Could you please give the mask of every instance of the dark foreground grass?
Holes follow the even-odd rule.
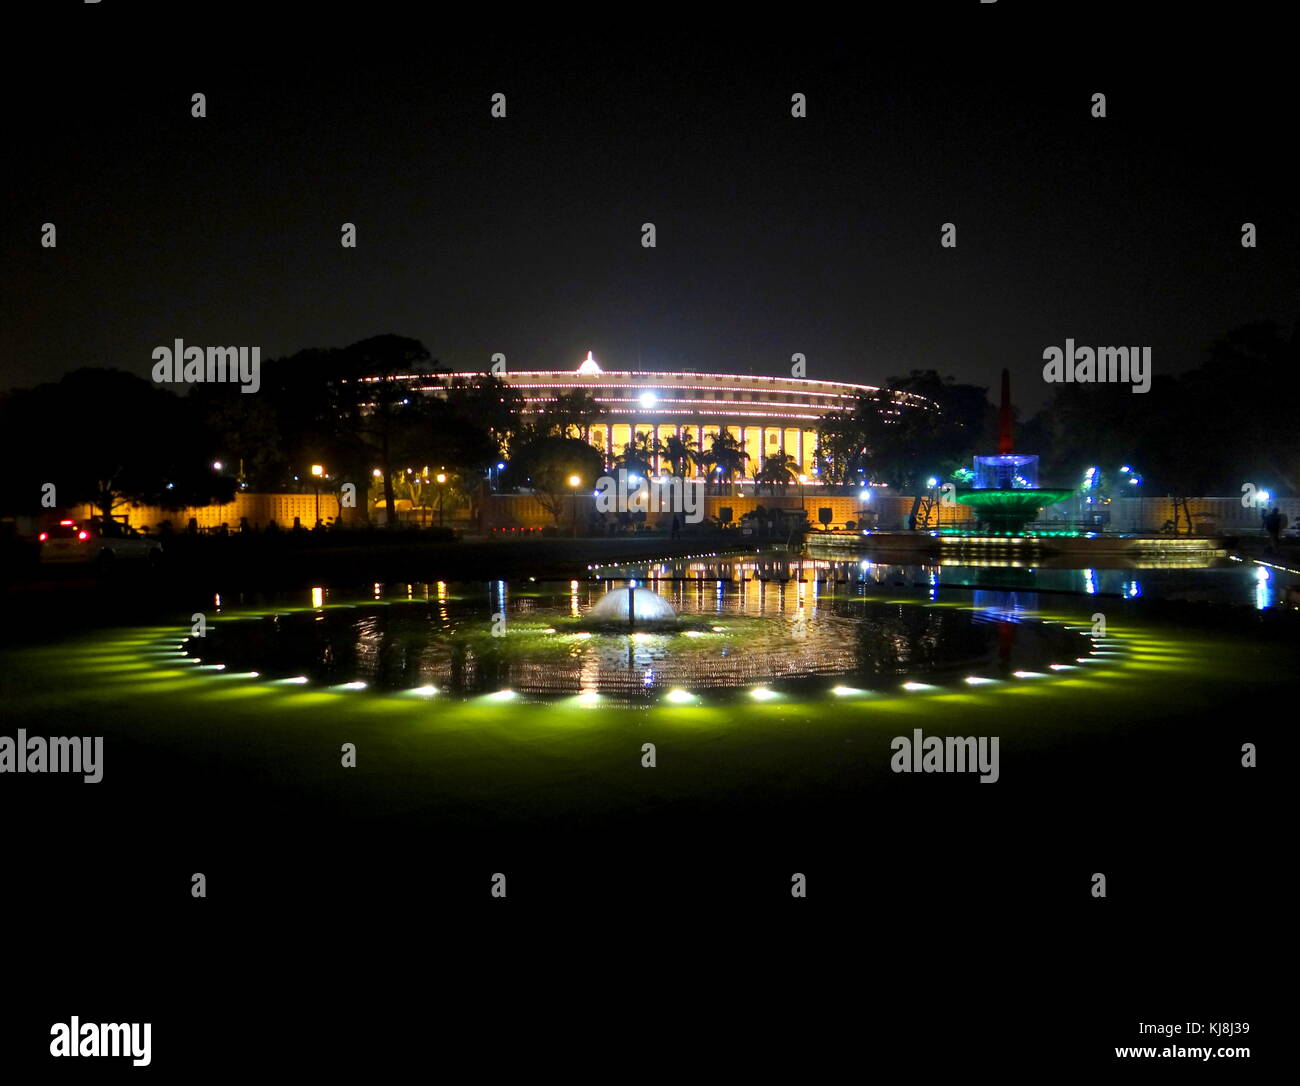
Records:
[[[675,1038],[702,1028],[747,1030],[746,1061],[765,1062],[796,1029],[880,1067],[899,1059],[1005,1066],[1108,1066],[1142,1019],[1253,1019],[1259,1063],[1279,1036],[1267,1033],[1258,954],[1276,938],[1281,906],[1279,744],[1298,691],[1291,644],[1235,626],[1173,624],[1143,616],[1151,610],[1107,600],[1113,662],[995,686],[849,697],[631,707],[615,703],[462,701],[299,688],[193,669],[171,653],[185,619],[90,631],[0,652],[6,733],[104,735],[104,781],[6,775],[0,782],[19,1011],[7,1028],[27,1046],[75,1003],[83,1016],[156,1022],[160,1068],[188,1067],[199,1052],[235,1070],[257,1049],[289,1062],[373,1067],[376,1051],[349,1047],[347,1037],[406,1035],[439,1049],[512,1007],[551,1029],[533,1040],[594,1061],[641,1016],[600,996],[633,981],[671,994],[650,1016]],[[999,736],[1001,780],[890,772],[892,737],[926,733]],[[1086,624],[1096,602],[1050,598],[1050,616]],[[1242,743],[1259,744],[1261,768],[1241,768]],[[193,873],[207,876],[207,899],[190,896]],[[793,874],[807,876],[808,898],[791,898]],[[1104,901],[1090,896],[1094,872],[1109,880]],[[343,744],[357,745],[357,768],[341,767]],[[507,899],[489,896],[496,873],[507,876]],[[644,743],[656,744],[657,767],[641,767]],[[431,1023],[426,1005],[453,1006]]]
[[[88,826],[151,861],[113,891],[143,907],[166,882],[203,870],[233,900],[262,898],[270,877],[291,893],[300,859],[346,852],[374,887],[426,878],[453,897],[476,898],[487,876],[504,868],[517,875],[512,893],[545,897],[597,876],[609,885],[630,880],[648,893],[694,863],[718,873],[697,886],[700,896],[729,899],[771,879],[771,893],[785,893],[791,872],[815,866],[823,888],[915,862],[939,886],[959,853],[978,860],[970,876],[989,893],[1036,886],[1045,897],[1111,863],[1161,860],[1218,839],[1249,838],[1248,827],[1269,817],[1256,771],[1240,766],[1244,741],[1267,747],[1283,722],[1268,708],[1296,695],[1288,647],[1148,624],[1133,615],[1111,626],[1124,654],[1098,666],[990,686],[874,695],[629,706],[609,698],[505,701],[309,690],[181,666],[166,650],[184,630],[166,625],[114,630],[4,653],[6,728],[41,734],[93,733],[105,735],[105,780],[93,786],[47,777],[8,777],[5,795],[27,825],[58,833]],[[999,736],[1002,779],[986,786],[969,777],[891,773],[891,740],[918,728],[926,734]],[[312,876],[344,896],[359,889],[353,877],[323,869]],[[1086,614],[1052,599],[1052,616],[1078,619]],[[357,746],[356,769],[341,766],[343,746]],[[412,872],[410,860],[431,850],[439,859]],[[657,767],[642,767],[645,743],[655,744]],[[100,853],[108,872],[117,863],[110,848]],[[1145,885],[1138,869],[1117,881]]]
[[[465,1049],[491,1062],[499,1051],[608,1078],[634,1059],[733,1078],[738,1067],[819,1074],[821,1068],[1023,1070],[1036,1081],[1061,1066],[1114,1073],[1114,1046],[1140,1043],[1139,1021],[1249,1021],[1253,1056],[1216,1081],[1267,1080],[1290,1040],[1272,1005],[1289,907],[1285,742],[1299,689],[1292,623],[1235,609],[1042,595],[1046,615],[1085,626],[1101,606],[1118,653],[1106,663],[1000,685],[850,697],[621,706],[614,702],[454,700],[300,688],[194,670],[169,652],[212,598],[73,593],[22,600],[41,643],[0,649],[4,733],[105,735],[104,781],[0,777],[13,1013],[0,1021],[0,1051],[44,1080],[49,1024],[79,1012],[85,1020],[154,1022],[159,1074],[220,1070],[226,1081],[253,1065],[374,1073],[400,1055],[436,1069]],[[892,773],[890,741],[919,727],[927,734],[999,736],[1001,779]],[[925,606],[925,590],[886,589],[911,606]],[[1259,745],[1259,769],[1240,766],[1244,742]],[[341,768],[342,744],[357,745],[357,769]],[[207,876],[207,898],[190,896],[193,873]],[[807,876],[808,898],[790,896],[794,873]],[[643,743],[657,745],[657,767],[641,767]],[[495,874],[507,876],[508,897],[490,896]],[[1107,876],[1107,898],[1090,894],[1097,872]],[[136,607],[132,626],[108,621]],[[942,589],[946,604],[973,597]]]

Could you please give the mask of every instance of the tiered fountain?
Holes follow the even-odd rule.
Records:
[[[901,562],[926,557],[959,564],[963,562],[1008,568],[1053,566],[1057,568],[1143,568],[1143,565],[1199,567],[1224,557],[1222,542],[1212,537],[1178,537],[1150,534],[1106,535],[1067,524],[1045,530],[1028,528],[1044,508],[1068,500],[1074,490],[1038,486],[1039,456],[1014,451],[1009,372],[1004,369],[1001,376],[1000,426],[997,455],[974,457],[974,486],[955,490],[954,501],[973,509],[976,526],[901,531],[868,529],[857,533],[814,533],[806,544],[812,556],[832,558],[847,554],[894,555]]]
[[[956,501],[973,509],[983,531],[994,536],[1024,536],[1026,524],[1035,519],[1044,507],[1066,500],[1073,494],[1073,490],[1038,488],[1038,456],[1016,453],[1013,449],[1009,370],[1003,368],[1001,378],[1000,426],[998,454],[994,456],[976,456],[974,463],[974,487],[957,491]]]

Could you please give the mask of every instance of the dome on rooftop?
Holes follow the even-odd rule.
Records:
[[[577,374],[599,374],[603,372],[601,368],[594,358],[592,352],[589,351],[586,359],[580,365],[577,370]]]

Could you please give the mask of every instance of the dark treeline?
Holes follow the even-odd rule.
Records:
[[[1272,322],[1237,327],[1212,345],[1201,364],[1180,374],[1161,374],[1158,359],[1149,392],[1135,395],[1126,384],[1059,384],[1051,401],[1024,426],[1017,444],[1042,456],[1045,475],[1065,485],[1078,485],[1087,467],[1098,466],[1105,475],[1129,464],[1142,476],[1147,494],[1239,496],[1243,483],[1253,483],[1276,494],[1300,494],[1300,323],[1288,333]]]
[[[455,379],[445,396],[420,395],[412,387],[446,373],[419,341],[385,334],[339,349],[310,349],[262,363],[259,390],[250,396],[233,383],[192,384],[185,396],[123,371],[86,368],[34,388],[13,391],[0,398],[0,444],[12,469],[0,484],[0,506],[6,514],[31,513],[89,502],[105,513],[131,502],[172,509],[229,501],[237,490],[308,493],[315,484],[312,465],[321,466],[323,487],[357,486],[357,508],[369,508],[368,496],[377,496],[392,514],[397,499],[421,500],[421,489],[440,476],[453,500],[474,502],[490,472],[510,456],[504,482],[530,485],[534,466],[543,482],[562,486],[574,470],[583,470],[588,486],[601,465],[598,452],[570,436],[600,412],[578,393],[541,415],[523,416],[519,394],[494,375]]]
[[[1237,496],[1247,481],[1278,495],[1300,493],[1300,324],[1288,336],[1274,323],[1261,323],[1236,328],[1211,347],[1201,365],[1176,375],[1155,373],[1149,392],[1135,394],[1128,384],[1058,384],[1045,407],[1015,428],[1015,450],[1040,455],[1041,484],[1079,487],[1088,468],[1097,467],[1104,478],[1113,479],[1126,467],[1143,481],[1146,494]],[[931,370],[888,379],[888,389],[920,394],[939,406],[937,411],[901,407],[890,390],[862,400],[854,412],[825,421],[818,453],[821,475],[832,482],[880,481],[909,494],[925,486],[928,478],[961,480],[974,455],[996,453],[997,418],[985,388],[954,383]]]
[[[459,503],[475,504],[490,478],[501,488],[529,487],[557,516],[566,495],[612,466],[647,476],[656,457],[665,471],[726,481],[749,477],[772,488],[795,483],[799,465],[782,453],[753,464],[735,436],[723,429],[702,449],[689,437],[635,435],[609,466],[587,439],[604,412],[587,391],[565,394],[547,409],[524,415],[520,394],[491,373],[453,380],[444,395],[421,395],[421,384],[446,384],[448,371],[415,339],[381,334],[344,348],[310,349],[263,362],[259,392],[245,395],[236,384],[193,384],[185,396],[121,371],[86,368],[52,382],[0,396],[0,439],[9,468],[0,486],[3,513],[38,513],[52,484],[57,508],[89,501],[105,512],[128,501],[174,509],[229,500],[236,491],[310,491],[313,465],[321,465],[323,486],[356,485],[359,509],[378,501],[392,514],[398,499],[427,507],[434,478]],[[1295,494],[1300,480],[1300,425],[1297,421],[1298,335],[1264,322],[1235,329],[1212,346],[1202,364],[1179,375],[1155,374],[1148,393],[1135,394],[1127,384],[1060,384],[1045,408],[1016,427],[1016,449],[1041,455],[1044,485],[1078,486],[1088,466],[1116,474],[1122,465],[1143,476],[1146,494],[1236,494],[1247,481],[1278,494]],[[959,480],[975,454],[996,452],[996,412],[986,389],[915,369],[887,381],[888,390],[862,399],[853,412],[823,419],[817,453],[819,479],[833,483],[885,482],[905,493],[923,489],[930,478]],[[894,392],[924,396],[935,408],[903,407]]]

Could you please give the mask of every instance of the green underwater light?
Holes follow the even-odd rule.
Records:
[[[652,719],[664,712],[680,722],[682,713],[703,723],[724,704],[732,720],[759,724],[750,707],[764,715],[834,702],[849,709],[854,705],[901,708],[906,703],[926,702],[933,695],[1001,700],[1014,689],[1029,685],[1044,690],[1060,687],[1058,696],[1069,696],[1065,691],[1086,673],[1094,684],[1136,679],[1136,670],[1184,670],[1188,663],[1165,638],[1111,629],[1107,638],[1083,637],[1092,627],[1079,623],[1077,614],[1023,613],[1018,620],[1061,628],[1067,625],[1080,643],[1054,659],[1092,664],[1085,673],[1069,663],[1051,664],[1051,655],[1014,677],[1032,682],[1008,683],[987,673],[907,677],[910,681],[863,689],[851,676],[826,674],[824,684],[812,678],[778,689],[752,679],[707,690],[674,681],[626,695],[616,689],[602,694],[586,683],[580,691],[533,689],[504,681],[496,690],[460,695],[440,682],[389,690],[360,676],[340,676],[332,681],[310,678],[303,672],[276,675],[249,659],[206,665],[175,651],[181,629],[122,630],[122,636],[99,636],[94,643],[64,645],[56,656],[51,650],[33,650],[48,664],[54,662],[77,673],[100,693],[131,694],[183,716],[188,706],[214,699],[249,699],[257,691],[268,695],[275,712],[355,704],[359,711],[405,715],[422,726],[437,720],[442,727],[454,720],[512,722],[512,728],[525,720],[577,721],[577,713],[589,721],[600,716],[585,711],[599,706],[605,713],[650,712]],[[1000,610],[949,600],[941,603],[908,597],[893,602],[909,611],[964,611],[999,618]],[[225,613],[212,622],[218,626],[240,623],[256,612]],[[699,646],[718,637],[714,634],[682,643]],[[553,643],[573,637],[539,636],[538,640]],[[745,644],[742,619],[732,619]],[[525,631],[535,636],[541,634],[541,625]]]

